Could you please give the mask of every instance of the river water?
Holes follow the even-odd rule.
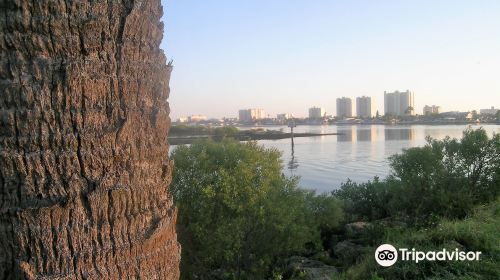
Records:
[[[401,126],[377,125],[329,126],[303,126],[295,127],[294,132],[329,133],[343,133],[341,135],[295,138],[293,148],[291,139],[273,140],[263,140],[257,141],[265,146],[276,148],[282,152],[283,165],[286,175],[300,176],[300,187],[308,189],[313,189],[319,192],[327,192],[339,188],[348,178],[356,182],[363,182],[371,179],[375,176],[382,178],[386,177],[390,172],[388,157],[393,154],[400,153],[406,148],[425,145],[427,136],[439,139],[449,136],[459,139],[467,125],[442,125],[438,126],[426,125]],[[500,125],[481,125],[490,135],[500,132]],[[262,128],[289,131],[286,126],[267,126]],[[481,126],[471,126],[476,129]],[[242,127],[243,130],[249,127]]]

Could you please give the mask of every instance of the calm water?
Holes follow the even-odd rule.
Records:
[[[283,152],[283,162],[287,175],[296,175],[301,177],[300,184],[302,188],[314,189],[320,192],[326,192],[337,188],[349,178],[354,181],[359,182],[367,181],[375,176],[383,178],[389,174],[388,157],[401,151],[406,148],[426,145],[425,136],[441,139],[447,136],[460,138],[467,125],[439,126],[431,126],[421,125],[413,126],[357,125],[355,126],[299,126],[295,128],[296,132],[330,133],[337,132],[344,135],[313,137],[295,138],[293,150],[290,139],[276,140],[262,140],[258,142],[268,147],[274,147]],[[489,134],[500,133],[500,125],[483,125]],[[278,129],[283,128],[286,132],[290,129],[284,126],[267,127],[265,129]],[[476,129],[480,126],[472,126]]]

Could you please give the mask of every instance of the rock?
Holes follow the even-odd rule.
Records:
[[[325,251],[320,251],[322,252],[318,252],[310,257],[310,259],[319,261],[324,262],[329,259],[330,259],[330,257],[329,253]]]
[[[460,251],[466,251],[467,249],[465,246],[455,240],[448,240],[450,241],[446,241],[442,246],[442,247],[447,249],[451,251],[453,251],[456,249],[458,249]]]
[[[368,230],[372,228],[372,224],[367,222],[353,222],[355,223],[346,224],[345,227],[345,232],[347,237],[352,239],[359,238],[363,237],[363,236]]]
[[[319,280],[327,280],[338,279],[338,272],[335,267],[326,265],[320,261],[312,260],[302,257],[297,256],[293,256],[287,260],[287,267],[285,273],[286,279],[296,279]]]
[[[0,279],[177,279],[179,275],[180,247],[175,233],[176,211],[168,191],[172,173],[172,164],[168,158],[167,134],[170,123],[168,102],[170,73],[172,69],[159,45],[163,35],[161,0],[137,1],[3,0],[0,5],[0,226]]]
[[[347,240],[340,242],[336,245],[335,246],[333,250],[334,255],[344,263],[346,264],[350,264],[355,263],[357,258],[364,253],[364,248],[360,245],[354,243],[348,240]]]

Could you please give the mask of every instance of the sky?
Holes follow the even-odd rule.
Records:
[[[383,91],[408,90],[414,91],[416,112],[421,114],[423,105],[439,105],[446,111],[458,110],[467,111],[500,106],[500,0],[342,0],[162,0],[164,11],[164,36],[161,46],[168,58],[174,60],[174,70],[170,81],[171,93],[169,99],[172,119],[200,113],[209,117],[236,117],[240,108],[262,108],[273,118],[278,113],[292,113],[295,117],[307,116],[308,108],[315,106],[324,107],[328,114],[335,114],[335,100],[339,97],[373,96],[376,100],[378,111],[383,112]]]

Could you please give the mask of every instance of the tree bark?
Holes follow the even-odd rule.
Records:
[[[161,0],[111,0],[83,1],[61,0],[0,0],[0,274],[0,279],[177,279],[179,275],[180,247],[175,233],[176,209],[167,190],[171,180],[172,165],[168,158],[167,134],[170,124],[168,98],[171,67],[159,46],[163,35]]]

